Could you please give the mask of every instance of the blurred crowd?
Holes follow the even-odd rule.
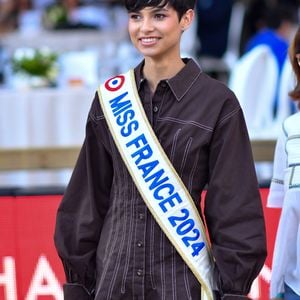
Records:
[[[197,33],[202,45],[198,52],[199,55],[209,55],[217,57],[221,57],[225,53],[227,46],[228,36],[232,12],[236,4],[239,2],[243,5],[244,10],[240,12],[243,20],[241,28],[240,51],[242,53],[246,51],[249,39],[259,32],[266,28],[271,28],[284,38],[289,38],[291,33],[290,29],[298,23],[299,17],[299,7],[300,2],[297,0],[242,0],[214,0],[199,0],[197,4],[198,14],[198,20]]]
[[[196,51],[198,57],[204,57],[223,58],[229,50],[233,51],[235,56],[239,57],[260,43],[271,43],[276,56],[282,65],[283,58],[278,56],[278,52],[283,49],[276,49],[280,46],[286,48],[294,33],[299,21],[299,10],[300,4],[299,0],[206,0],[199,0],[197,3],[197,14],[198,18],[197,25],[197,31],[198,45]]]
[[[299,19],[299,0],[197,0],[197,22],[195,52],[198,57],[205,56],[221,58],[226,52],[231,45],[229,44],[235,42],[230,35],[233,29],[238,35],[238,55],[241,55],[250,49],[254,44],[259,42],[259,39],[250,41],[251,38],[262,31],[267,28],[273,31],[278,36],[284,40],[289,40],[294,25],[298,23]],[[87,6],[91,7],[117,5],[121,5],[123,0],[0,0],[0,33],[12,31],[19,28],[23,13],[36,10],[45,12],[54,6],[60,6],[64,8],[67,15],[71,15],[75,8]],[[234,11],[238,4],[242,7],[237,13],[236,20],[236,24],[231,24]],[[67,18],[66,16],[64,27],[71,26],[72,24],[67,24]],[[79,24],[73,24],[75,28]]]
[[[288,45],[299,22],[299,14],[300,0],[198,0],[196,10],[196,20],[193,31],[185,41],[184,54],[188,54],[198,59],[204,71],[217,78],[226,81],[233,65],[239,58],[260,44],[267,44],[271,49],[277,61],[280,72],[283,66],[286,56]],[[107,11],[111,11],[117,7],[122,8],[122,0],[0,0],[0,34],[18,31],[22,32],[25,27],[33,28],[34,22],[46,29],[75,29],[82,28],[103,29],[114,26],[115,19],[110,20]],[[222,76],[222,72],[226,74],[224,79]]]
[[[200,64],[202,69],[211,76],[225,81],[237,96],[243,109],[251,138],[275,138],[283,120],[289,115],[295,112],[295,107],[288,97],[288,93],[293,85],[292,73],[288,58],[288,47],[299,24],[300,0],[197,0],[196,19],[191,29],[184,33],[182,54],[194,57]],[[25,47],[22,43],[25,33],[24,28],[35,22],[35,17],[42,17],[41,25],[50,32],[61,29],[91,28],[105,31],[105,26],[109,24],[107,40],[94,43],[94,37],[100,35],[93,29],[91,39],[94,47],[83,41],[85,36],[78,37],[76,32],[74,40],[69,34],[55,32],[55,44],[65,46],[67,39],[76,45],[72,52],[59,53],[59,70],[55,86],[81,85],[93,86],[117,72],[122,72],[135,65],[139,60],[131,44],[127,41],[128,35],[122,35],[121,41],[115,42],[114,38],[126,27],[127,14],[122,16],[122,0],[0,0],[0,82],[6,87],[17,86],[24,78],[12,72],[8,66],[9,56],[6,52],[4,40],[9,33],[23,33],[18,35],[11,34],[14,40],[19,39],[18,47]],[[45,31],[35,39],[42,45],[41,38],[45,36]],[[260,176],[270,178],[269,168],[266,175]],[[30,41],[35,40],[28,34]],[[84,32],[87,37],[91,32]],[[267,46],[268,50],[259,46]],[[112,37],[111,32],[117,33]]]
[[[120,4],[121,1],[117,0],[0,0],[0,33],[4,33],[18,29],[23,15],[30,11],[37,11],[45,13],[55,7],[57,13],[57,7],[64,9],[67,15],[71,15],[74,9],[86,6],[93,7],[113,5]]]

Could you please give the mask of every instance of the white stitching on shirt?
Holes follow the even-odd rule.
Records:
[[[184,265],[184,281],[187,295],[188,299],[192,299],[191,295],[189,282],[188,275],[188,267],[185,263]]]
[[[163,121],[169,121],[177,123],[187,125],[185,124],[192,125],[193,125],[205,130],[213,132],[213,128],[196,122],[194,121],[188,121],[175,118],[171,117],[161,117],[156,120],[160,122]]]
[[[234,115],[242,109],[239,107],[236,108],[236,109],[226,115],[217,123],[216,127],[221,125],[223,123],[228,119]]]
[[[167,80],[167,82],[173,94],[177,100],[178,101],[179,101],[184,98],[184,97],[189,91],[200,76],[201,74],[201,72],[199,72],[195,77],[188,87],[187,87],[185,91],[181,96],[181,97],[178,98],[175,92],[170,83],[171,82]]]
[[[101,276],[98,287],[97,288],[95,297],[97,300],[97,295],[98,295],[100,291],[106,276],[110,263],[110,258],[111,256],[114,243],[107,243],[105,250],[105,255],[109,255],[107,256],[105,256],[105,263]],[[114,161],[118,161],[116,159],[116,149],[112,144],[112,140],[113,139],[109,138],[110,145],[112,150],[112,156]],[[116,224],[112,223],[110,227],[109,238],[110,241],[112,238],[113,229]],[[116,204],[116,201],[113,201],[112,209],[114,214],[118,208]],[[116,176],[117,176],[120,174],[118,173]]]
[[[183,172],[186,162],[188,156],[189,150],[191,146],[193,139],[191,136],[190,138],[189,138],[184,151],[182,162],[181,161],[180,173],[181,179],[183,175]]]
[[[173,300],[175,300],[177,299],[177,295],[176,291],[177,285],[176,268],[176,252],[174,247],[171,248],[172,258],[172,269],[171,267],[172,273],[172,281],[171,279],[172,285],[172,292]]]
[[[120,244],[118,253],[116,258],[116,261],[112,276],[112,280],[111,280],[108,292],[107,299],[111,299],[112,297],[113,290],[116,280],[117,275],[119,272],[120,265],[121,261],[122,251],[124,246],[125,240],[125,230],[127,227],[127,216],[126,209],[125,205],[126,201],[121,201],[122,203],[125,214],[125,220],[123,226],[120,221],[119,224],[119,229],[123,232]],[[124,178],[129,175],[128,174],[124,168],[125,167],[121,168],[120,176]],[[117,244],[118,239],[118,235],[116,233],[115,239],[116,243],[114,244]],[[119,197],[123,197],[125,196],[121,194],[121,189],[119,189],[119,193],[120,193]],[[122,211],[122,210],[119,203],[117,206],[120,211]],[[119,231],[117,228],[117,232]]]
[[[160,260],[161,278],[161,284],[162,296],[162,300],[165,300],[166,295],[165,280],[165,267],[164,262],[165,262],[164,258],[165,246],[165,235],[162,230],[161,232],[160,230]]]
[[[171,270],[172,272],[172,281],[171,279],[172,285],[172,292],[173,300],[176,300],[177,298],[176,288],[177,286],[176,267],[176,252],[174,247],[171,248],[172,258]],[[170,157],[170,161],[173,163],[174,161],[176,148],[177,142],[181,129],[179,129],[174,136],[173,140],[171,153]]]
[[[125,289],[126,278],[128,273],[130,258],[131,254],[131,250],[133,235],[133,218],[130,218],[129,227],[129,235],[126,252],[126,256],[124,269],[122,282],[121,291],[121,292],[125,293],[126,290]],[[137,196],[135,186],[133,182],[131,184],[131,199],[130,204],[131,202],[130,210],[131,210],[130,214],[131,216],[134,215],[134,211],[135,203],[134,198],[135,200]]]
[[[199,154],[197,152],[197,155],[195,159],[194,158],[194,163],[191,171],[189,176],[188,187],[187,187],[189,192],[191,193],[193,184],[193,181],[196,170],[198,163],[199,158]]]
[[[174,164],[174,160],[176,147],[179,134],[180,134],[181,129],[180,129],[178,130],[177,130],[173,138],[172,146],[171,150],[170,159],[171,163]]]
[[[150,278],[152,287],[155,291],[156,287],[156,280],[154,276],[154,236],[155,236],[154,232],[154,228],[155,222],[154,218],[151,217],[150,220]]]

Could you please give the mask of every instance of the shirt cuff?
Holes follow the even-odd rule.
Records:
[[[90,300],[94,299],[94,294],[93,292],[89,292],[83,285],[76,283],[68,283],[63,285],[64,300],[75,300],[73,299],[80,300]]]

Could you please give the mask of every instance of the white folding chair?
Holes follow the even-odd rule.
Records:
[[[273,123],[273,108],[279,72],[275,57],[268,46],[263,45],[255,47],[255,48],[241,57],[233,67],[229,77],[228,85],[235,93],[239,101],[244,112],[246,123],[249,131],[250,137],[257,137],[267,134],[273,135],[269,131]]]
[[[242,31],[245,16],[246,8],[246,4],[242,2],[238,1],[236,1],[233,5],[231,15],[229,26],[228,35],[227,48],[225,53],[224,54],[223,59],[229,67],[230,68],[238,59],[240,55],[240,47]]]

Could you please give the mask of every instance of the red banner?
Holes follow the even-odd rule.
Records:
[[[56,253],[53,242],[53,236],[56,210],[61,199],[60,195],[56,196],[29,196],[7,197],[0,197],[0,240],[0,299],[7,300],[63,300],[62,289],[61,285],[64,280],[64,273],[59,259]],[[268,294],[271,271],[271,264],[275,237],[280,213],[280,209],[270,209],[265,207],[268,189],[262,189],[261,192],[263,201],[266,220],[268,244],[268,256],[264,268],[254,283],[251,290],[250,297],[254,299],[265,300],[269,299]]]
[[[0,247],[0,299],[7,300],[47,300],[59,299],[63,300],[61,285],[64,279],[63,270],[54,248],[53,239],[54,224],[56,211],[62,196],[21,196],[19,197],[0,197],[0,236],[1,240]]]

